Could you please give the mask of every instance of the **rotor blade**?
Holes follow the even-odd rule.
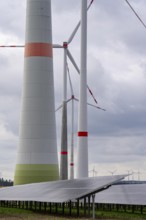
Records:
[[[73,57],[68,49],[67,50],[67,54],[71,62],[75,68],[78,73],[79,75],[80,73],[80,71]]]
[[[79,102],[79,100],[78,99],[74,97],[74,100]]]
[[[93,172],[93,170],[89,170],[88,172]]]
[[[88,90],[90,94],[94,100],[97,105],[98,103],[96,99],[88,85],[87,86]]]
[[[77,70],[78,74],[80,74],[80,71],[73,57],[68,49],[67,50],[67,54],[69,58],[76,70]],[[88,85],[87,86],[88,90],[94,100],[97,105],[98,103],[96,99]]]
[[[23,48],[26,46],[24,45],[0,45],[0,48]],[[58,44],[53,44],[53,46],[51,47],[56,48],[62,48],[64,47]]]
[[[60,105],[55,111],[56,112],[62,108],[63,106],[64,105]]]
[[[79,28],[81,23],[81,21],[79,21],[77,25],[69,38],[67,42],[69,45],[71,43]],[[94,0],[91,0],[91,1],[88,7],[87,6],[87,11],[88,11],[92,4]]]
[[[53,44],[53,46],[52,44],[53,48],[62,48],[64,47],[58,44]]]
[[[88,10],[91,6],[94,1],[95,0],[91,0],[91,1],[87,9]]]
[[[143,21],[135,10],[132,6],[128,0],[125,0],[126,2],[129,6],[138,19],[145,28],[146,28],[146,25]]]
[[[74,93],[73,91],[73,88],[71,78],[69,69],[68,64],[67,62],[67,69],[69,81],[71,93],[72,97]]]
[[[60,105],[55,111],[56,112],[62,108],[63,106],[64,105]],[[70,102],[72,99],[72,97],[66,101],[66,103]]]
[[[0,48],[23,48],[25,46],[23,45],[0,45]]]
[[[70,102],[72,99],[72,97],[66,101],[66,103]]]
[[[105,111],[106,111],[106,110],[98,106],[88,103],[86,104],[88,105],[95,108]],[[79,98],[78,100],[75,96],[74,99],[74,100],[79,102]]]
[[[106,111],[106,110],[98,106],[93,105],[89,103],[86,104],[93,107],[94,107],[101,110]]]
[[[79,21],[77,25],[69,38],[67,42],[69,45],[71,43],[73,39],[79,28],[81,23],[81,21]]]

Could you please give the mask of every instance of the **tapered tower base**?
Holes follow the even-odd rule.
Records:
[[[59,179],[58,172],[58,167],[57,165],[39,164],[33,164],[29,165],[25,164],[18,164],[16,165],[15,176],[15,185],[26,184],[39,182],[54,181],[58,179]]]
[[[56,134],[55,111],[54,88],[53,60],[52,43],[52,32],[51,9],[51,0],[27,0],[26,27],[25,48],[24,71],[23,85],[22,102],[21,115],[19,129],[19,145],[17,157],[17,163],[15,172],[14,183],[15,185],[57,180],[59,179],[59,173],[57,151]]]

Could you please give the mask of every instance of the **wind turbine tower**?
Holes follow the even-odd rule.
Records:
[[[64,69],[63,80],[63,96],[62,113],[62,121],[61,138],[61,147],[60,164],[60,179],[63,180],[68,179],[68,151],[67,128],[67,51],[68,43],[66,42],[63,43],[64,51],[64,64],[63,71]]]
[[[51,9],[51,0],[27,0],[26,27],[25,48],[24,71],[22,101],[21,116],[20,120],[19,145],[15,172],[14,183],[15,185],[54,180],[58,180],[59,178],[56,136],[55,111],[54,94],[53,64],[52,43],[52,32]]]
[[[81,13],[81,59],[80,82],[79,101],[79,109],[78,128],[78,143],[77,148],[78,146],[77,165],[77,178],[88,177],[88,141],[87,122],[87,0],[82,0]]]

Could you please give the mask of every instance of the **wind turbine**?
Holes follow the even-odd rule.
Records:
[[[131,179],[129,178],[133,173],[133,171],[131,170],[127,170],[128,176],[128,181]]]
[[[71,100],[71,143],[70,158],[70,179],[74,179],[74,101],[79,102],[79,100],[75,97],[73,89],[73,85],[72,84],[69,68],[67,63],[67,70],[69,82],[71,94],[71,98],[68,99],[66,103],[69,103]],[[100,106],[93,105],[89,103],[87,103],[87,105],[95,108],[98,109],[105,111],[105,110],[99,107]],[[56,112],[62,108],[64,106],[62,105],[60,106],[56,109]]]
[[[94,166],[92,170],[90,170],[88,171],[93,173],[93,177],[97,176],[97,172],[98,173],[95,169],[95,168]]]
[[[72,41],[76,33],[80,26],[81,22],[80,20],[69,38],[67,42],[63,42],[63,45],[53,44],[53,48],[63,48],[64,50],[64,65],[63,84],[63,99],[62,118],[62,126],[61,145],[61,155],[60,174],[60,178],[63,179],[67,179],[68,177],[68,173],[67,169],[68,165],[67,161],[68,161],[67,141],[67,101],[67,55],[68,57],[75,68],[80,75],[80,71],[68,48],[68,46]],[[25,47],[22,45],[12,45],[4,46],[6,45],[1,45],[0,47],[20,48]],[[89,87],[86,85],[87,87],[96,104],[97,104],[97,101]],[[86,13],[91,6],[94,0],[92,0],[89,5],[90,6],[86,7]],[[97,108],[99,108],[98,106]]]
[[[67,69],[69,82],[70,86],[71,94],[71,98],[67,100],[67,102],[71,101],[72,105],[71,110],[72,119],[71,117],[71,152],[70,159],[71,157],[70,164],[70,179],[74,179],[74,101],[80,101],[75,97],[74,93],[71,79],[69,69],[67,64]],[[97,106],[93,105],[89,103],[86,104],[92,107],[94,107],[101,110],[105,111],[105,110]],[[96,170],[95,172],[97,173]]]
[[[75,98],[72,84],[70,75],[68,65],[67,67],[68,75],[70,87],[71,93],[71,112],[72,116],[71,123],[71,146],[70,161],[70,179],[74,179],[74,100],[76,100],[76,98]]]
[[[78,125],[78,134],[77,145],[78,149],[77,158],[77,178],[81,178],[88,177],[88,140],[87,121],[87,104],[86,106],[87,100],[87,92],[86,88],[87,84],[87,0],[82,0],[81,5],[81,62],[80,67],[81,65],[80,78],[80,82],[79,101],[79,106]]]
[[[141,173],[139,169],[137,173],[138,177],[138,181],[140,181],[140,177]]]
[[[107,171],[113,175],[114,175],[114,174],[117,170],[116,169],[114,170],[109,170]]]
[[[62,122],[61,141],[61,147],[60,166],[60,179],[68,179],[68,158],[67,133],[67,55],[68,57],[78,72],[80,72],[68,48],[69,44],[71,43],[75,36],[81,24],[81,21],[79,21],[77,25],[71,35],[67,41],[63,42],[64,56],[64,62],[63,87],[63,91],[62,116]],[[92,0],[87,8],[87,5],[86,8],[86,13],[91,6],[93,2],[93,0]],[[72,161],[71,166],[74,166],[74,164]],[[90,89],[90,93],[93,95]],[[73,122],[72,125],[73,127]],[[97,104],[97,101],[96,102]]]

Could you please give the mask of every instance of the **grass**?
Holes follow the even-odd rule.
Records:
[[[32,211],[28,210],[19,209],[13,208],[0,208],[0,220],[4,219],[9,220],[20,220],[18,219],[25,220],[63,220],[63,218],[52,216],[50,216],[46,214],[36,213]]]
[[[146,219],[146,215],[129,213],[123,212],[115,212],[111,211],[113,212],[101,211],[103,212],[98,211],[97,213],[96,211],[96,215],[97,219],[114,219],[119,220],[117,219],[122,220],[142,220]]]
[[[59,216],[49,215],[48,213],[36,212],[29,210],[20,209],[14,208],[4,208],[0,207],[0,220],[78,220],[87,220],[90,218],[85,217],[85,218],[70,217],[66,216],[67,217]],[[135,214],[123,212],[116,212],[100,211],[96,211],[96,219],[109,220],[107,219],[123,220],[142,220],[146,219],[146,215],[139,214]],[[92,219],[92,215],[91,217],[90,219]]]

